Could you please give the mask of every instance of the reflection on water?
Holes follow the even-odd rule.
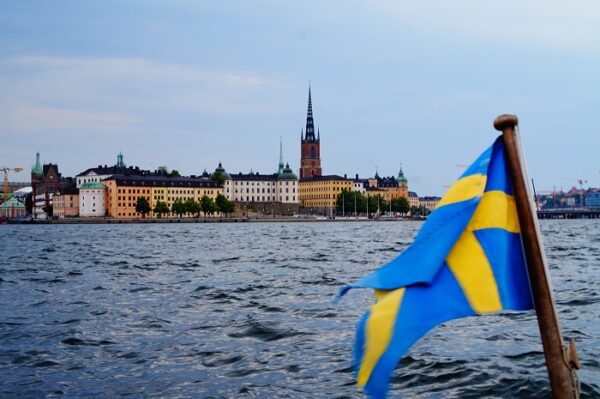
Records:
[[[213,224],[0,226],[0,396],[15,398],[50,397],[258,397],[262,398],[359,397],[350,364],[355,324],[372,300],[367,291],[355,290],[336,306],[330,302],[340,286],[363,276],[407,247],[420,226],[419,222]],[[394,375],[391,396],[428,398],[447,397],[549,397],[549,389],[537,324],[532,311],[463,319],[443,324],[413,347]],[[600,397],[600,221],[542,221],[542,228],[564,335],[577,339],[583,397]]]

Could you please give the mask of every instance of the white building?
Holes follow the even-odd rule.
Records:
[[[85,182],[79,188],[79,217],[93,217],[104,216],[106,215],[105,202],[105,194],[106,188],[102,183],[96,182]]]
[[[281,169],[281,172],[272,174],[261,174],[252,172],[247,174],[240,173],[231,175],[226,172],[220,163],[212,177],[219,176],[224,179],[224,195],[230,200],[235,202],[250,203],[255,202],[270,203],[299,204],[298,183],[298,179],[289,166],[287,165]]]
[[[353,191],[361,194],[364,195],[366,194],[366,188],[368,181],[367,179],[360,179],[358,174],[356,174],[354,179],[353,180]]]
[[[119,153],[117,156],[117,162],[114,166],[100,165],[95,168],[90,168],[76,176],[76,187],[79,188],[84,184],[89,182],[96,183],[101,183],[102,180],[114,175],[141,175],[149,173],[141,170],[137,167],[126,167],[123,154]]]
[[[228,200],[236,202],[247,203],[253,203],[257,202],[264,203],[299,204],[298,178],[289,166],[289,164],[283,164],[282,145],[280,141],[280,158],[277,173],[269,174],[262,174],[251,172],[247,174],[240,173],[231,175],[226,172],[220,162],[212,176],[212,180],[223,180],[224,194]]]

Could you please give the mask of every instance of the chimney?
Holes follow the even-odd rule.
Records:
[[[358,180],[359,180],[359,174],[356,174],[356,175],[355,179]]]

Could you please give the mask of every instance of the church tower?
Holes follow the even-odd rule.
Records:
[[[301,132],[301,150],[300,169],[299,173],[300,179],[305,178],[309,178],[322,175],[320,155],[320,133],[318,130],[316,137],[315,134],[311,96],[311,89],[309,84],[307,119],[305,132]]]

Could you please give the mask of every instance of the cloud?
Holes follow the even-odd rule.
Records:
[[[105,112],[98,112],[46,106],[39,106],[26,103],[12,105],[5,111],[4,116],[6,126],[11,130],[22,132],[33,132],[51,130],[113,130],[117,128],[129,127],[139,122],[136,119],[128,116],[115,113]]]
[[[134,58],[90,58],[25,56],[0,60],[0,85],[4,88],[1,100],[4,104],[6,122],[11,128],[28,130],[86,128],[93,130],[101,130],[130,127],[135,124],[156,127],[163,119],[165,126],[175,127],[172,121],[177,120],[182,124],[186,118],[193,118],[199,115],[236,116],[261,112],[261,108],[252,98],[269,98],[271,91],[285,88],[285,83],[244,72],[207,70],[194,66],[155,62],[150,60]]]
[[[598,40],[600,36],[600,3],[593,0],[570,2],[535,0],[522,1],[518,0],[494,1],[460,0],[445,2],[428,0],[420,1],[400,1],[387,0],[376,3],[382,8],[408,25],[446,35],[453,34],[479,41],[489,41],[527,46],[533,46],[551,50],[588,52],[600,47]]]

